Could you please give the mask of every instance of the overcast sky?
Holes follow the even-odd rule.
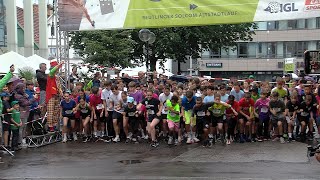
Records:
[[[23,7],[23,0],[17,0],[17,6],[24,8]],[[52,4],[53,0],[45,0],[49,3]],[[35,2],[33,3],[38,3],[38,0],[32,0]]]

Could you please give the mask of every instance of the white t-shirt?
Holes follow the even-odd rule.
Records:
[[[106,100],[106,107],[108,111],[110,109],[108,107],[110,106],[110,102],[111,98],[110,98],[112,94],[112,91],[107,89],[103,89],[101,93],[101,98],[102,100]]]
[[[121,98],[122,91],[119,91],[118,95],[112,94],[111,93],[110,100],[112,103],[113,101],[113,105],[114,107],[119,105],[122,101],[122,96]]]
[[[163,93],[160,94],[159,97],[160,102],[164,105],[162,109],[162,114],[167,114],[168,112],[169,111],[165,111],[166,103],[167,100],[171,100],[171,99],[173,95],[173,94],[171,91],[170,94],[167,96]]]

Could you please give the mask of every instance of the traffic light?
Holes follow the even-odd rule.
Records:
[[[316,51],[305,51],[304,55],[305,71],[306,74],[315,74],[320,75],[320,53],[319,49],[318,51],[314,50]]]

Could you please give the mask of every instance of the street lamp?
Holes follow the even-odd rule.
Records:
[[[146,50],[146,70],[147,74],[149,70],[149,52],[150,54],[149,49],[149,45],[154,43],[156,39],[156,38],[155,34],[148,29],[141,29],[139,32],[139,39],[142,41],[146,43],[146,45],[144,50]]]

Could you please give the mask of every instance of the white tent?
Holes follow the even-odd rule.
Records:
[[[34,55],[27,58],[25,59],[28,61],[26,61],[29,67],[31,67],[35,70],[39,69],[39,64],[44,63],[48,66],[46,67],[49,68],[49,60],[46,59],[39,56],[35,54]]]
[[[5,73],[9,72],[10,67],[13,63],[15,66],[15,72],[13,73],[18,73],[18,69],[20,69],[29,65],[27,63],[25,57],[15,52],[11,51],[10,52],[0,55],[0,62],[1,66],[0,67],[0,73]]]

